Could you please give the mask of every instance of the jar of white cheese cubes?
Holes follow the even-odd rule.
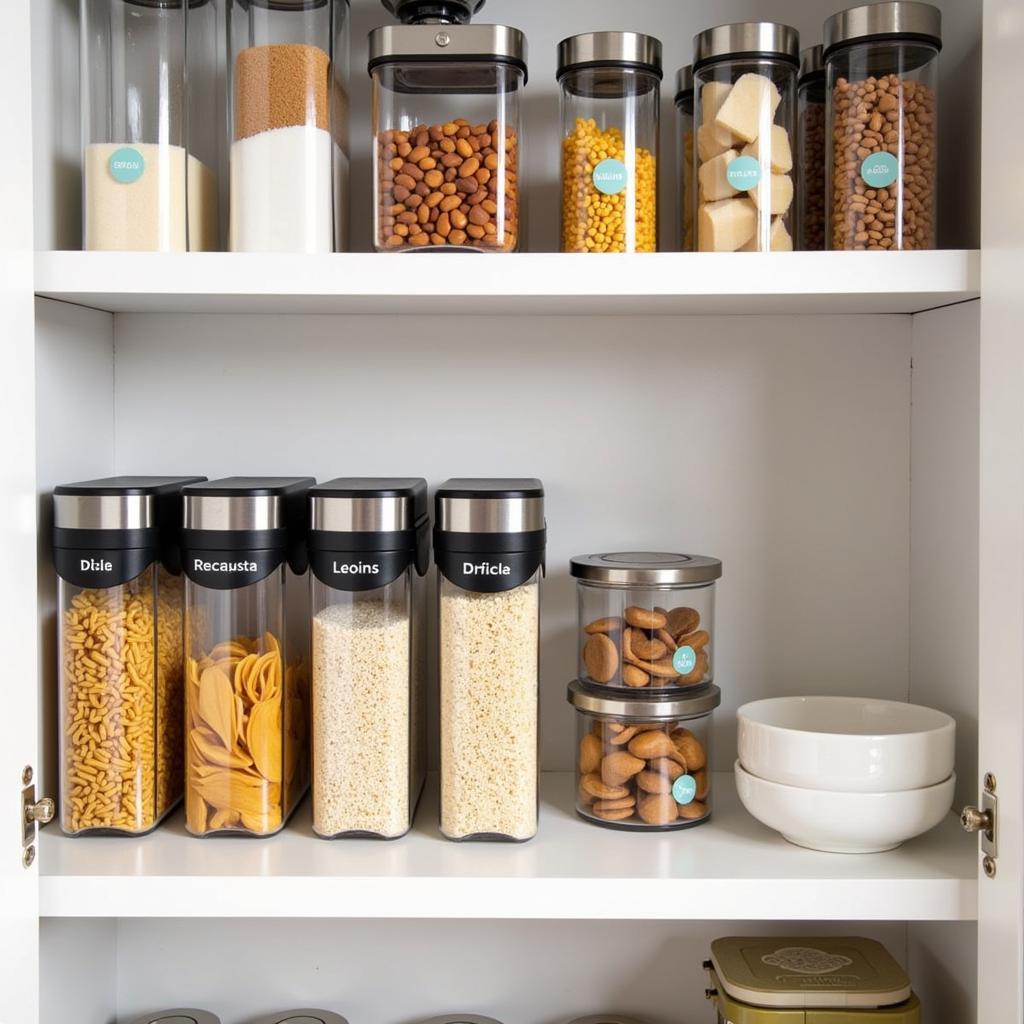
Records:
[[[704,31],[695,38],[694,78],[697,143],[694,163],[697,185],[696,208],[697,246],[700,251],[787,251],[793,249],[791,219],[794,198],[793,147],[800,48],[798,32],[790,26],[769,22],[746,22],[720,26]]]

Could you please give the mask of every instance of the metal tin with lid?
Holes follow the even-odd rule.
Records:
[[[585,682],[615,688],[655,690],[696,686],[713,681],[714,613],[715,585],[723,570],[720,560],[712,557],[666,552],[615,552],[572,557],[569,572],[577,581],[579,649],[578,677]]]
[[[685,829],[709,820],[712,810],[711,759],[712,717],[722,698],[718,686],[708,685],[692,691],[644,690],[628,694],[574,680],[569,684],[567,699],[577,711],[576,753],[577,813],[586,820],[605,827],[637,831],[661,831]]]
[[[300,1009],[291,1011],[274,1013],[260,1017],[251,1024],[348,1024],[347,1019],[339,1014],[330,1011],[314,1009]]]
[[[182,1008],[184,1009],[173,1009],[145,1015],[136,1019],[132,1024],[220,1024],[220,1018],[210,1012],[198,1009]]]
[[[633,68],[646,71],[656,76],[659,82],[662,76],[662,42],[653,36],[635,32],[617,31],[601,31],[578,34],[561,40],[558,46],[558,64],[556,77],[560,79],[571,72],[585,68]]]

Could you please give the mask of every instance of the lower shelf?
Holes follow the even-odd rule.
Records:
[[[40,846],[40,914],[45,917],[201,917],[681,920],[975,920],[977,916],[977,873],[975,847],[952,817],[931,833],[887,854],[848,857],[796,849],[749,817],[739,803],[731,774],[716,774],[714,819],[706,825],[678,833],[646,835],[607,830],[581,822],[573,812],[574,778],[567,772],[544,775],[539,836],[528,844],[452,844],[437,833],[437,779],[431,778],[411,835],[391,843],[362,840],[323,841],[312,837],[308,800],[281,834],[267,840],[189,838],[180,812],[156,832],[142,839],[66,838],[54,826],[44,830]]]

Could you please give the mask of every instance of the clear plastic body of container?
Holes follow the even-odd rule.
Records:
[[[347,217],[349,170],[348,141],[349,101],[348,96],[349,6],[347,0],[229,0],[229,108],[231,112],[229,247],[232,251],[322,253],[347,249]]]
[[[827,140],[826,84],[821,45],[803,50],[797,100],[798,113],[797,138],[798,142],[797,169],[797,196],[795,226],[796,247],[803,251],[823,251],[826,247],[826,182],[829,147]]]
[[[697,142],[695,158],[697,247],[701,251],[785,251],[793,249],[792,230],[797,73],[799,64],[799,36],[794,28],[769,22],[752,22],[721,26],[699,34],[695,41],[694,81]]]
[[[218,62],[215,2],[206,0],[81,0],[81,52],[80,57],[83,206],[83,249],[91,250],[171,251],[218,249],[219,233],[217,167],[218,117],[214,84]]]
[[[828,248],[835,250],[919,250],[937,247],[936,211],[938,156],[938,56],[941,46],[941,12],[924,3],[892,2],[851,9],[829,19],[825,27],[825,59],[827,76],[828,198]]]
[[[679,249],[685,252],[693,251],[695,247],[694,219],[696,203],[694,168],[695,148],[694,94],[692,68],[688,66],[678,71],[675,104],[677,112],[677,150],[679,157]]]
[[[537,480],[451,480],[438,490],[434,551],[438,567],[441,742],[441,831],[448,839],[503,839],[521,841],[532,838],[537,831],[538,799],[539,600],[545,541],[543,488]]]
[[[577,580],[578,612],[578,679],[598,686],[645,690],[699,686],[713,680],[715,580],[721,576],[721,564],[717,559],[666,553],[627,552],[575,557],[571,561],[571,573]]]
[[[686,828],[710,819],[712,809],[710,744],[712,737],[712,712],[720,702],[720,693],[714,685],[687,697],[666,698],[666,694],[611,697],[577,681],[569,685],[569,700],[577,710],[576,772],[577,776],[577,812],[584,819],[610,828],[661,831]]]
[[[558,80],[561,88],[562,164],[562,216],[561,247],[563,252],[656,252],[658,243],[657,186],[661,67],[661,43],[652,37],[628,32],[599,32],[569,37],[559,44]]]

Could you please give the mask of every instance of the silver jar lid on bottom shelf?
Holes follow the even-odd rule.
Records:
[[[614,552],[572,557],[570,565],[571,576],[580,580],[600,585],[629,588],[648,589],[699,586],[713,582],[722,576],[722,562],[712,557],[666,552]]]

